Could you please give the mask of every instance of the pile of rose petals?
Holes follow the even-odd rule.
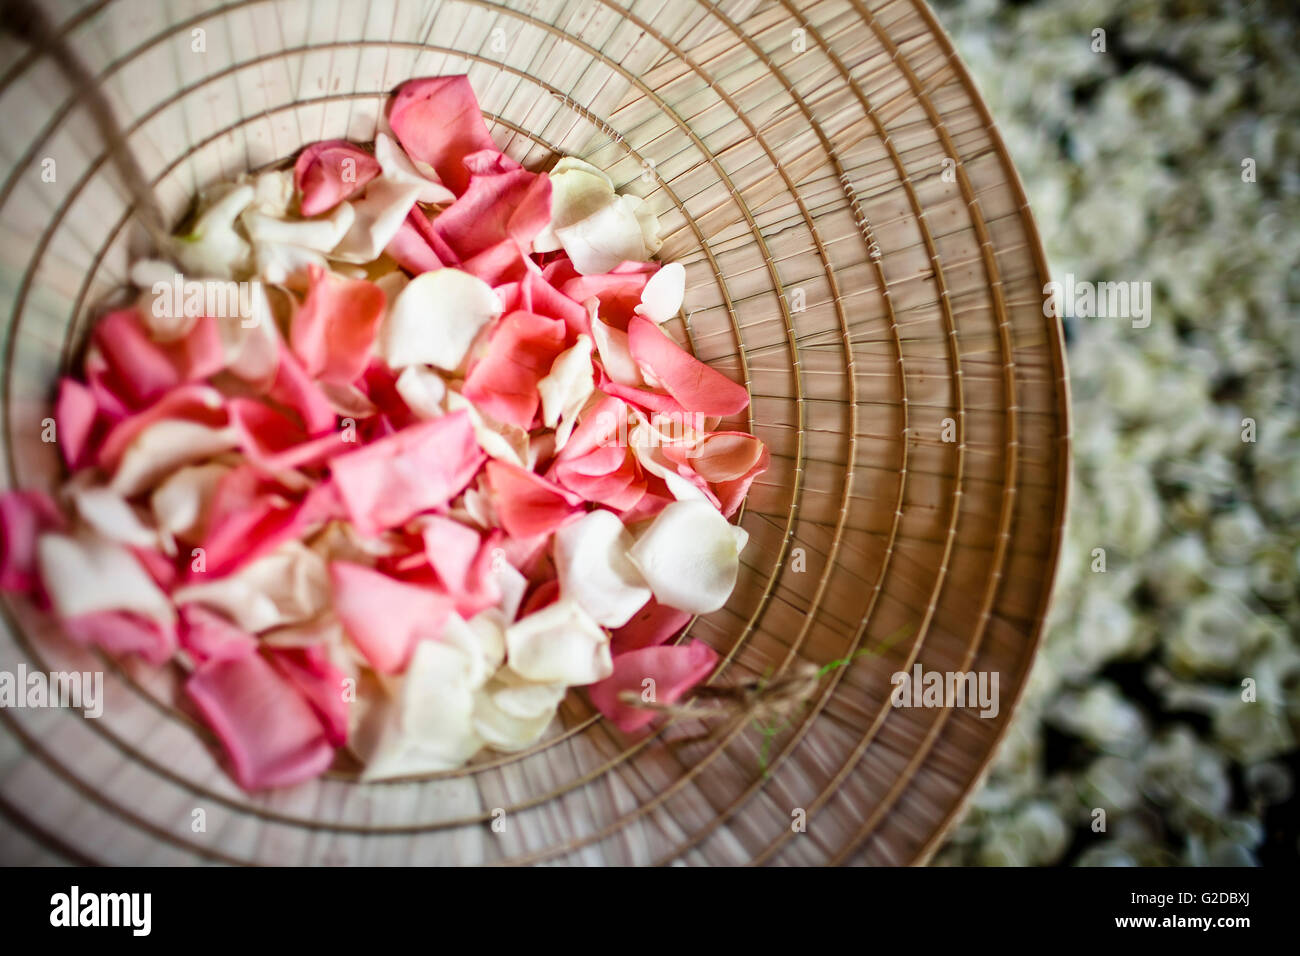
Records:
[[[702,643],[670,644],[692,615],[720,609],[734,588],[746,533],[728,521],[769,459],[761,441],[718,424],[747,407],[747,390],[685,352],[660,327],[681,308],[685,270],[649,261],[659,247],[656,217],[594,166],[564,158],[550,174],[528,172],[494,146],[465,76],[412,80],[398,89],[372,151],[338,139],[306,147],[291,171],[271,171],[207,191],[187,232],[157,259],[135,264],[136,304],[105,314],[93,331],[80,376],[61,380],[54,413],[58,446],[71,475],[56,496],[20,490],[0,496],[0,586],[52,609],[73,641],[159,665],[174,660],[186,669],[187,696],[222,743],[237,781],[248,790],[287,785],[322,773],[346,747],[372,780],[457,768],[483,748],[517,752],[540,740],[569,687],[585,686],[594,705],[625,732],[647,725],[656,712],[626,703],[624,692],[670,704],[713,671],[717,655]]]

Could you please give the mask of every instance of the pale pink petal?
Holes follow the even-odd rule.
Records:
[[[196,669],[187,682],[186,690],[206,722],[217,735],[229,757],[236,779],[247,791],[286,786],[318,776],[332,763],[334,753],[315,711],[287,679],[281,676],[259,653],[249,653],[239,658],[210,660]]]
[[[296,648],[276,648],[267,652],[271,662],[308,702],[319,718],[328,740],[334,746],[342,746],[347,743],[349,726],[349,703],[347,695],[347,675],[330,661],[327,650],[319,645]]]
[[[664,334],[654,322],[642,316],[633,316],[628,325],[629,343],[632,354],[645,373],[649,372],[680,405],[689,411],[711,416],[724,416],[738,413],[748,405],[749,397],[746,389],[690,355]]]
[[[312,144],[303,150],[294,166],[294,187],[301,194],[300,209],[303,216],[311,217],[334,208],[338,203],[351,197],[380,173],[380,163],[372,156],[349,142],[342,140],[330,140]]]
[[[257,639],[239,628],[222,615],[194,602],[178,608],[180,620],[179,633],[180,646],[199,664],[208,660],[241,657],[255,650],[258,645]]]
[[[155,666],[161,665],[171,657],[177,646],[176,630],[174,625],[120,611],[100,611],[63,619],[62,626],[71,640],[83,646],[95,646],[113,655],[137,654],[146,662]]]
[[[502,526],[511,537],[525,538],[552,532],[579,514],[584,501],[581,497],[542,477],[526,470],[497,460],[490,460],[486,467],[488,479],[496,498],[496,503]]]
[[[38,535],[45,530],[62,528],[64,521],[53,500],[42,491],[11,491],[0,492],[0,591],[25,593],[33,589],[37,582],[36,543]]]
[[[537,387],[564,348],[566,330],[563,322],[528,312],[517,311],[504,316],[492,331],[487,352],[471,369],[462,393],[481,410],[501,422],[515,425],[526,430],[531,429],[540,402]]]
[[[613,653],[617,656],[626,652],[665,644],[679,633],[692,618],[691,613],[660,604],[652,598],[628,623],[613,632],[611,643]]]
[[[342,383],[354,382],[366,368],[376,331],[384,314],[385,298],[382,290],[370,281],[345,279],[312,267],[309,271],[310,291],[293,319],[290,338],[292,347],[310,376]]]
[[[719,657],[713,649],[697,640],[689,644],[649,647],[615,656],[612,676],[587,688],[592,704],[624,733],[632,733],[655,720],[656,711],[622,702],[620,695],[629,690],[639,698],[647,694],[652,695],[652,702],[663,705],[673,704],[712,672]]]
[[[374,668],[384,674],[398,673],[405,669],[418,641],[427,639],[436,640],[453,609],[453,602],[447,595],[428,587],[399,581],[372,568],[336,560],[330,566],[335,611],[354,643]]]
[[[389,114],[389,122],[399,142],[412,159],[430,165],[443,183],[458,195],[465,191],[469,183],[470,173],[465,164],[465,157],[482,150],[494,150],[495,146],[486,128],[468,77],[461,75],[425,78],[408,81],[399,87],[393,99]]]
[[[467,413],[457,412],[429,421],[415,424],[357,450],[334,458],[331,463],[333,478],[350,519],[362,534],[372,535],[401,524],[417,513],[443,507],[469,483],[485,458],[476,441]]]

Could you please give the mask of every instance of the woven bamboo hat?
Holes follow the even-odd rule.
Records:
[[[725,610],[693,622],[690,633],[723,652],[714,688],[820,672],[807,703],[777,716],[675,721],[646,736],[623,737],[573,692],[541,745],[430,779],[364,786],[342,771],[288,791],[250,797],[232,784],[207,736],[177,705],[178,675],[108,661],[68,646],[48,620],[17,602],[5,606],[0,669],[105,671],[105,708],[97,720],[69,710],[0,709],[0,853],[10,861],[345,863],[912,863],[928,858],[987,764],[1019,698],[1039,640],[1060,546],[1069,468],[1068,399],[1060,324],[1042,314],[1046,264],[1020,183],[987,111],[924,0],[563,1],[559,0],[238,0],[222,4],[80,0],[55,25],[88,64],[164,214],[175,223],[203,185],[286,159],[311,140],[372,139],[389,91],[408,77],[468,72],[498,143],[533,169],[571,153],[607,169],[624,190],[647,197],[666,227],[662,258],[685,263],[689,285],[682,317],[668,327],[699,355],[751,389],[750,428],[772,448],[772,469],[755,485],[741,521],[751,535],[738,588]],[[5,35],[0,80],[0,280],[3,284],[3,461],[9,485],[53,486],[58,456],[40,437],[57,375],[68,366],[98,309],[123,286],[138,234],[130,196],[86,104],[48,58]],[[936,671],[998,675],[998,709],[891,706],[891,674]]]

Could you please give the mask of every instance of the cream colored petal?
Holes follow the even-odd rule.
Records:
[[[586,685],[610,676],[613,668],[608,635],[575,601],[562,597],[558,601],[525,617],[506,630],[507,659],[511,668],[522,677],[539,683],[562,683],[566,685]]]
[[[421,192],[421,186],[380,177],[367,184],[363,197],[351,201],[355,214],[354,223],[330,254],[330,258],[352,263],[368,263],[378,258],[396,235],[402,223],[407,217]]]
[[[574,345],[557,356],[548,373],[537,385],[541,397],[544,425],[556,430],[556,450],[562,449],[573,429],[578,415],[595,389],[592,362],[592,338],[580,333]]]
[[[111,489],[124,497],[131,497],[152,487],[177,468],[204,460],[238,446],[238,437],[233,427],[215,428],[185,420],[163,419],[148,426],[129,444],[109,484]]]
[[[528,433],[515,425],[499,422],[484,414],[471,402],[458,392],[448,390],[445,401],[448,412],[466,410],[478,444],[490,457],[523,467],[527,459],[529,442]]]
[[[445,381],[438,373],[424,365],[411,365],[404,369],[397,378],[395,385],[397,391],[403,400],[416,416],[425,419],[441,417],[444,413],[444,402],[448,395]]]
[[[441,183],[435,171],[426,166],[424,171],[418,168],[392,137],[380,131],[375,138],[375,155],[381,165],[384,177],[394,182],[418,187],[417,201],[427,204],[441,204],[453,202],[456,195]]]
[[[206,529],[207,519],[213,495],[219,482],[231,469],[225,465],[213,463],[202,465],[182,467],[173,473],[154,489],[150,498],[150,504],[158,527],[182,540],[190,542],[201,539]]]
[[[457,269],[438,269],[418,275],[406,285],[390,307],[381,328],[382,355],[392,369],[402,369],[412,365],[426,364],[450,371],[459,368],[480,330],[503,309],[491,287],[481,279]]]
[[[172,592],[177,605],[189,602],[197,602],[223,612],[248,633],[258,633],[272,628],[309,620],[330,607],[329,577],[325,563],[319,555],[299,542],[293,541],[285,544],[272,553],[251,562],[232,574],[209,581],[200,578],[198,582],[185,585]]]
[[[170,247],[185,273],[221,279],[232,279],[247,268],[250,251],[249,243],[234,230],[234,222],[254,199],[255,191],[250,184],[227,189],[199,215],[189,235],[175,238]]]
[[[677,315],[682,305],[685,287],[685,269],[680,263],[669,263],[662,266],[648,281],[642,293],[640,304],[636,307],[635,312],[660,324]]]
[[[559,529],[554,535],[554,557],[562,596],[574,600],[597,624],[612,628],[621,627],[649,601],[651,593],[640,573],[627,556],[634,540],[617,516],[608,510],[598,509]]]
[[[693,613],[709,613],[722,607],[730,596],[738,576],[740,555],[749,537],[744,530],[729,523],[711,504],[701,501],[677,501],[667,506],[641,535],[629,551],[629,557],[639,570],[659,603]]]
[[[282,219],[251,210],[245,211],[240,218],[254,246],[263,243],[296,247],[324,254],[330,253],[348,233],[357,217],[351,203],[342,202],[326,215],[308,219]]]
[[[104,611],[127,611],[167,624],[175,621],[175,612],[171,602],[129,550],[90,531],[83,531],[73,536],[53,533],[43,534],[37,539],[36,556],[41,578],[56,613],[63,618]]]

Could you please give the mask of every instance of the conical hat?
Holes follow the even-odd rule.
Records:
[[[261,0],[209,5],[86,0],[57,26],[93,71],[164,214],[176,223],[203,186],[288,159],[304,144],[326,138],[374,139],[389,91],[407,78],[467,72],[498,144],[535,170],[574,154],[607,170],[622,190],[645,197],[665,225],[662,258],[686,265],[686,306],[666,327],[699,356],[750,388],[750,427],[773,453],[740,518],[750,537],[737,590],[724,610],[694,621],[689,633],[722,652],[715,688],[817,668],[822,676],[807,704],[772,720],[677,719],[639,736],[622,736],[575,690],[541,744],[432,778],[365,786],[343,769],[287,791],[249,796],[232,782],[210,737],[180,704],[179,673],[114,662],[68,645],[49,620],[19,601],[5,603],[0,669],[104,671],[104,715],[94,720],[72,710],[0,709],[1,852],[30,861],[322,863],[915,863],[931,855],[987,765],[1013,714],[1039,641],[1061,543],[1069,464],[1068,394],[1060,323],[1044,316],[1045,259],[1020,183],[987,109],[924,0],[658,2],[526,0],[379,0],[353,4]],[[122,289],[139,240],[130,195],[84,105],[51,61],[5,35],[0,92],[4,158],[0,176],[0,263],[4,322],[2,454],[9,486],[52,487],[60,472],[55,446],[41,440],[57,375],[70,366],[96,313]],[[937,707],[921,693],[930,677],[967,674],[991,699]]]

